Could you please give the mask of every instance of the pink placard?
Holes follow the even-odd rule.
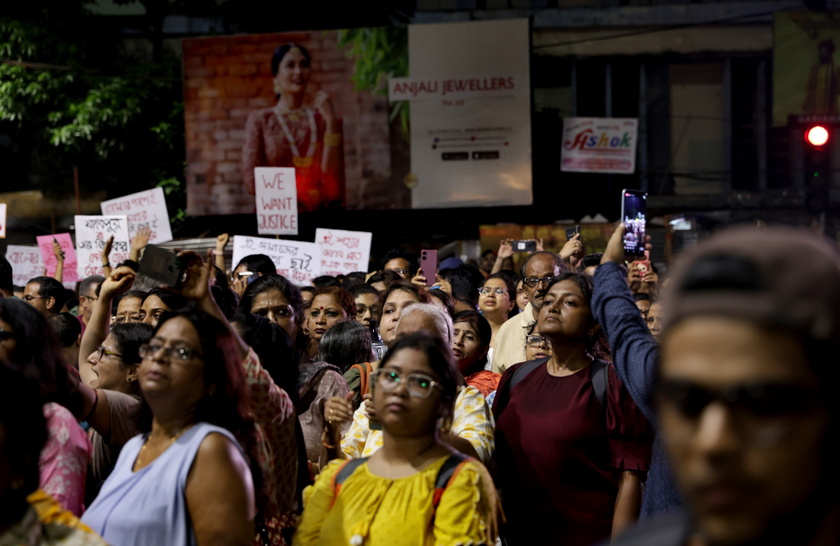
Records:
[[[62,283],[73,283],[78,282],[77,259],[74,245],[70,233],[60,233],[53,235],[39,236],[36,238],[48,276],[52,276],[55,272],[57,264],[57,260],[53,252],[53,239],[57,240],[65,254]]]

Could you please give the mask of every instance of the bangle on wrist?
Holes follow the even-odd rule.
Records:
[[[322,435],[321,439],[323,447],[327,448],[328,449],[334,449],[338,446],[337,445],[333,445],[328,443],[326,435],[326,430]]]
[[[213,250],[212,252],[214,256],[223,256],[224,254],[224,252],[219,250]]]
[[[110,268],[111,266],[110,262],[106,262],[102,264],[103,269],[104,268],[106,267]]]

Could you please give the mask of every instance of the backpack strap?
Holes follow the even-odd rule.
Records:
[[[509,381],[506,383],[502,392],[497,392],[496,399],[494,403],[497,409],[494,412],[496,421],[497,420],[509,401],[511,389],[520,382],[529,374],[536,369],[546,364],[550,357],[543,357],[543,358],[532,360],[521,364],[513,371]]]
[[[445,490],[458,474],[465,463],[473,459],[461,453],[454,453],[448,457],[439,470],[435,480],[433,500],[433,510],[436,510],[440,502],[442,496]]]
[[[608,385],[608,365],[605,361],[599,360],[594,360],[590,365],[590,378],[596,398],[602,406],[605,404]]]
[[[361,364],[356,364],[351,367],[351,369],[358,368],[359,372],[360,380],[360,390],[359,395],[363,396],[369,392],[370,388],[370,384],[369,379],[372,372],[372,365],[368,362]]]
[[[332,508],[337,498],[343,483],[356,469],[367,461],[368,457],[350,459],[344,462],[339,468],[335,474],[332,481],[333,498],[330,504],[330,509]]]

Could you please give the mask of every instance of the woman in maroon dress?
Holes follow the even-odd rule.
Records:
[[[591,313],[592,279],[587,275],[568,273],[554,279],[550,285],[538,318],[539,333],[551,341],[551,355],[544,359],[518,364],[506,370],[500,382],[493,408],[497,423],[495,459],[507,522],[503,535],[510,545],[561,544],[565,546],[587,546],[607,538],[635,520],[641,501],[641,482],[649,463],[652,431],[610,366],[593,358],[592,353],[599,335],[599,328]],[[600,380],[594,380],[600,368]]]

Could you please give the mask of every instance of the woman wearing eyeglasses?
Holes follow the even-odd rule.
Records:
[[[440,423],[451,415],[458,384],[458,374],[449,350],[441,340],[424,333],[415,333],[398,340],[387,354],[373,377],[373,403],[382,425],[384,439],[383,447],[368,458],[331,462],[304,496],[304,509],[293,544],[302,546],[343,544],[400,546],[405,545],[460,544],[493,545],[497,534],[497,496],[486,470],[479,462],[458,454],[440,440]]]
[[[538,337],[532,334],[527,337],[528,348],[547,350],[547,357],[515,365],[506,370],[499,385],[493,408],[496,419],[496,451],[494,455],[507,518],[503,534],[509,545],[556,544],[583,546],[600,542],[631,524],[637,516],[641,501],[641,481],[649,465],[651,429],[609,364],[599,359],[600,329],[593,317],[590,305],[593,287],[591,277],[576,273],[567,273],[549,282],[538,315]]]
[[[183,253],[180,258],[189,267],[180,294],[215,320],[193,323],[162,317],[165,324],[175,321],[181,332],[156,329],[156,335],[161,341],[145,349],[139,377],[144,397],[160,394],[158,399],[147,404],[155,414],[156,405],[163,404],[164,417],[178,412],[167,401],[185,404],[183,418],[161,423],[162,427],[149,426],[151,419],[136,418],[141,403],[128,395],[79,385],[85,405],[77,415],[86,420],[113,445],[132,445],[131,454],[122,453],[120,461],[130,477],[154,466],[158,456],[168,457],[170,447],[183,447],[184,438],[196,439],[202,432],[193,425],[206,416],[216,419],[214,411],[223,411],[224,422],[205,421],[228,430],[243,447],[251,466],[258,460],[262,472],[253,472],[258,510],[256,530],[253,521],[253,514],[243,513],[247,499],[241,497],[231,513],[236,520],[229,523],[224,501],[212,490],[192,497],[205,498],[197,508],[199,512],[214,507],[226,516],[196,519],[189,505],[190,519],[175,519],[187,526],[179,531],[163,527],[161,532],[178,534],[178,540],[170,540],[169,535],[159,540],[140,534],[137,544],[179,544],[196,536],[199,544],[214,540],[226,544],[239,544],[247,527],[251,543],[286,545],[281,529],[292,524],[297,474],[297,447],[294,410],[288,395],[275,384],[256,356],[239,337],[214,300],[209,284],[212,260],[204,262],[194,253]],[[231,472],[239,470],[236,444],[222,431],[205,436],[225,448],[230,464],[220,471],[233,482],[221,486],[238,488],[241,484]],[[112,284],[115,292],[129,290],[135,273],[125,266],[116,270],[103,286]],[[242,413],[232,413],[232,403],[238,412],[245,411],[256,423],[256,448],[251,447],[248,420],[240,421]],[[190,389],[185,387],[182,374],[168,372],[185,366],[193,370]],[[171,498],[165,496],[161,499],[150,499],[144,513]],[[132,522],[152,526],[151,521],[139,521],[135,518],[122,525],[123,530]],[[122,536],[117,544],[134,543]],[[151,429],[151,434],[131,437]],[[173,390],[170,397],[161,394]],[[204,367],[203,376],[196,371]],[[165,462],[156,466],[170,466]]]
[[[141,409],[140,433],[124,446],[113,472],[82,520],[109,542],[115,544],[188,544],[216,543],[253,545],[255,505],[253,472],[259,484],[261,474],[256,465],[256,435],[244,395],[244,377],[232,335],[221,321],[200,311],[163,316],[150,342],[139,349],[143,359],[138,372],[144,403]]]
[[[515,282],[504,273],[497,273],[489,276],[478,290],[479,294],[478,308],[491,325],[492,335],[490,346],[491,350],[487,359],[492,363],[492,353],[499,329],[515,312],[516,303],[515,296]]]

